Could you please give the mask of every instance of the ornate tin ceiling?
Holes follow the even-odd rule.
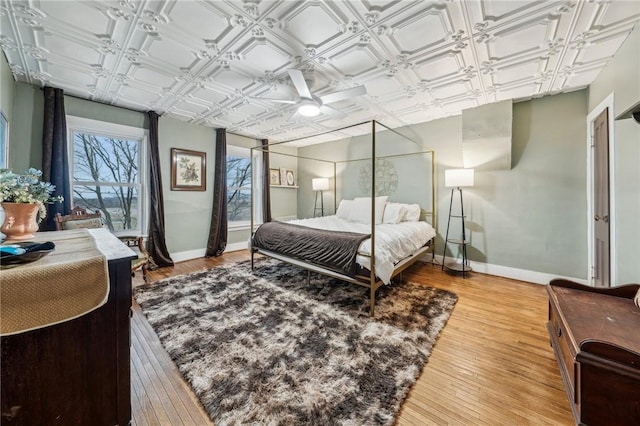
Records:
[[[374,118],[392,128],[456,114],[465,109],[505,99],[522,100],[584,88],[591,82],[640,19],[640,2],[620,0],[563,1],[488,0],[458,1],[402,1],[394,0],[312,1],[256,0],[198,1],[171,0],[151,1],[0,1],[0,43],[16,80],[34,85],[59,87],[75,96],[143,111],[151,109],[170,117],[274,141],[314,134]],[[322,115],[314,118],[292,117],[296,106],[265,101],[256,98],[296,99],[296,92],[286,72],[290,68],[302,69],[313,94],[317,96],[364,84],[368,94],[330,105],[348,116],[341,120]]]

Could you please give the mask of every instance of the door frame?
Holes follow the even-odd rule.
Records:
[[[616,246],[616,218],[615,185],[614,124],[614,93],[612,92],[597,106],[587,115],[587,210],[588,268],[587,281],[589,285],[594,286],[594,251],[595,237],[593,221],[594,215],[594,187],[593,183],[594,167],[594,158],[592,146],[593,134],[593,125],[595,120],[605,108],[608,108],[609,174],[609,214],[610,238],[609,242],[610,262],[610,285],[616,285],[617,281]]]

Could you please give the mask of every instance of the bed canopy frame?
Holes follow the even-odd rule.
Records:
[[[251,259],[251,269],[254,270],[254,254],[258,253],[292,264],[307,270],[307,280],[309,281],[311,271],[343,281],[365,287],[370,289],[370,316],[374,315],[376,290],[384,284],[375,274],[375,229],[376,207],[375,197],[388,194],[376,194],[376,169],[378,160],[414,156],[430,156],[431,185],[424,185],[427,195],[427,201],[430,195],[430,208],[425,210],[421,204],[420,220],[426,220],[436,230],[436,200],[435,191],[436,185],[435,154],[434,150],[423,150],[420,143],[396,130],[388,127],[376,120],[372,120],[313,135],[262,145],[251,148],[251,158],[254,159],[254,151],[296,158],[298,160],[305,160],[321,162],[333,167],[332,192],[333,190],[334,212],[338,206],[338,166],[356,162],[370,161],[371,173],[371,192],[368,196],[371,200],[371,227],[369,263],[369,276],[359,275],[352,277],[310,262],[294,258],[260,248],[250,247]],[[345,133],[343,136],[323,140],[319,143],[329,142],[346,139],[353,137],[364,137],[368,134],[349,134],[344,132],[355,127],[370,125],[370,155],[365,157],[342,160],[330,160],[322,158],[316,158],[269,150],[276,145],[285,146],[290,143],[326,137],[332,134]],[[375,136],[380,131],[393,134],[415,145],[417,151],[393,154],[376,155],[379,142]],[[393,277],[397,276],[431,250],[432,259],[435,254],[435,248],[432,240],[411,255],[398,262],[394,269]],[[255,167],[253,159],[251,165],[252,180],[251,189],[251,233],[252,239],[256,224],[254,207],[257,192],[255,188],[254,175]],[[308,187],[312,188],[310,178]]]

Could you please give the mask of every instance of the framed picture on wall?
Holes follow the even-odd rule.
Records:
[[[269,175],[270,185],[281,185],[280,174],[280,173],[279,169],[270,169],[269,171]]]
[[[286,175],[285,173],[286,179],[286,185],[289,186],[293,186],[295,185],[294,172],[291,170],[286,170]]]
[[[175,148],[171,148],[171,155],[172,160],[171,167],[171,190],[198,191],[206,191],[206,153],[202,152]]]

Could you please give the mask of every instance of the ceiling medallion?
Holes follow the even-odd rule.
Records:
[[[264,20],[264,24],[270,29],[282,29],[282,25],[280,21],[276,19],[272,18],[268,18]]]
[[[265,38],[264,30],[261,28],[257,26],[253,28],[252,29],[252,36],[257,39],[261,39],[260,40]]]
[[[19,65],[15,64],[9,64],[9,66],[14,77],[17,76],[22,76],[26,75],[26,74],[23,67]]]
[[[371,43],[371,36],[368,34],[362,34],[360,37],[359,42],[359,46],[362,46],[367,45]]]
[[[376,34],[379,36],[385,36],[389,37],[392,35],[393,31],[393,29],[384,25],[379,25],[375,30]]]
[[[132,0],[122,0],[119,2],[120,6],[125,7],[132,10],[135,10],[136,6],[134,1]]]
[[[343,31],[344,32],[348,31],[355,35],[357,33],[361,30],[359,22],[355,21],[352,21],[351,23],[347,25]]]
[[[0,36],[0,47],[4,50],[13,50],[17,48],[15,42],[12,38],[5,36]]]
[[[119,73],[121,74],[118,74],[114,77],[115,81],[119,83],[124,86],[126,86],[128,85],[128,81],[131,80],[131,77],[125,74]]]
[[[15,11],[21,14],[29,16],[33,18],[46,18],[47,16],[45,13],[40,10],[36,8],[32,8],[28,6],[22,5],[17,5],[13,7]]]
[[[47,73],[41,72],[36,72],[38,71],[31,73],[30,72],[30,76],[35,79],[39,80],[45,84],[46,84],[50,81],[51,77],[51,75]]]
[[[46,54],[49,53],[46,49],[40,48],[36,46],[28,44],[24,46],[25,53],[29,56],[35,59],[40,60],[46,60],[45,57]]]
[[[34,28],[39,27],[41,26],[40,22],[34,19],[25,17],[21,17],[19,20],[21,23]]]
[[[99,50],[104,53],[111,54],[116,54],[120,52],[121,46],[117,42],[113,40],[107,35],[96,35],[100,42]]]
[[[380,17],[380,13],[378,12],[369,12],[364,14],[364,16],[365,20],[368,25],[372,25],[376,23]]]
[[[111,74],[111,72],[102,66],[98,64],[95,64],[91,65],[93,75],[99,78],[105,77],[109,77]]]
[[[235,14],[230,20],[230,24],[233,26],[238,26],[247,27],[249,24],[248,20],[243,16],[238,14]]]
[[[110,7],[106,12],[108,16],[112,19],[116,20],[121,19],[128,21],[134,16],[130,13],[121,9],[116,8],[114,7]]]
[[[248,3],[243,6],[243,7],[246,13],[255,18],[259,16],[259,8],[257,4],[253,3]]]
[[[145,10],[143,13],[143,16],[145,19],[157,24],[166,24],[170,21],[169,20],[165,15],[157,13],[153,11],[149,10]]]
[[[139,60],[141,56],[147,56],[147,53],[143,51],[138,50],[134,48],[129,48],[125,53],[125,58],[130,61],[133,65],[140,65],[140,64]]]

